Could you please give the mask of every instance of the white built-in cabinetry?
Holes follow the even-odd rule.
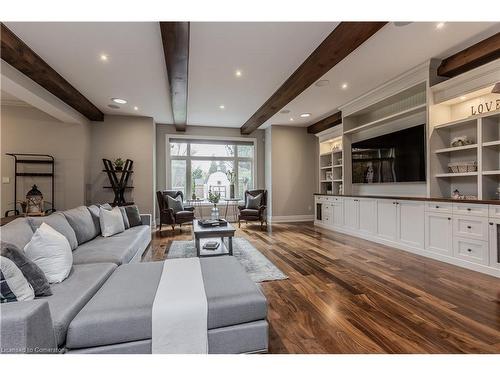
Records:
[[[315,195],[317,210],[315,224],[319,226],[381,243],[422,255],[500,277],[500,205],[443,202],[422,200],[393,199],[381,197],[337,196]]]

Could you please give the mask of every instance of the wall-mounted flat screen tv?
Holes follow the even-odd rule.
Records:
[[[425,124],[413,127],[357,142],[352,144],[352,183],[386,183],[409,182],[420,182],[426,180],[425,135]]]

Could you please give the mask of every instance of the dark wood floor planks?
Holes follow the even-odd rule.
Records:
[[[235,235],[246,238],[288,276],[287,280],[267,282],[260,284],[269,302],[270,353],[500,353],[500,280],[496,278],[353,237],[315,227],[310,223],[270,224],[267,231],[260,231],[258,225],[242,225]],[[155,233],[151,250],[145,254],[143,261],[163,260],[173,240],[192,240],[191,228],[187,226],[180,231],[165,230]]]

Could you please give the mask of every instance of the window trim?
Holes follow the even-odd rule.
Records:
[[[189,153],[185,156],[170,156],[170,139],[174,140],[199,141],[234,142],[241,142],[252,143],[254,148],[253,158],[243,157],[215,157],[218,160],[236,161],[252,161],[253,188],[255,189],[259,184],[257,173],[257,157],[258,153],[257,142],[257,138],[237,137],[205,136],[188,135],[166,134],[165,139],[165,158],[166,162],[165,181],[165,185],[167,189],[171,189],[171,160],[186,160],[186,193],[185,200],[190,199],[192,192],[190,192],[191,188],[190,180],[191,170],[191,160],[212,160],[214,157],[208,156],[190,156]],[[233,168],[238,169],[237,163]]]

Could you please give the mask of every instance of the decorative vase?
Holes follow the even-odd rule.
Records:
[[[230,186],[230,197],[231,199],[235,198],[235,186],[236,185],[232,184]]]
[[[219,218],[219,210],[216,205],[215,203],[211,211],[211,219],[216,220],[220,219]]]

